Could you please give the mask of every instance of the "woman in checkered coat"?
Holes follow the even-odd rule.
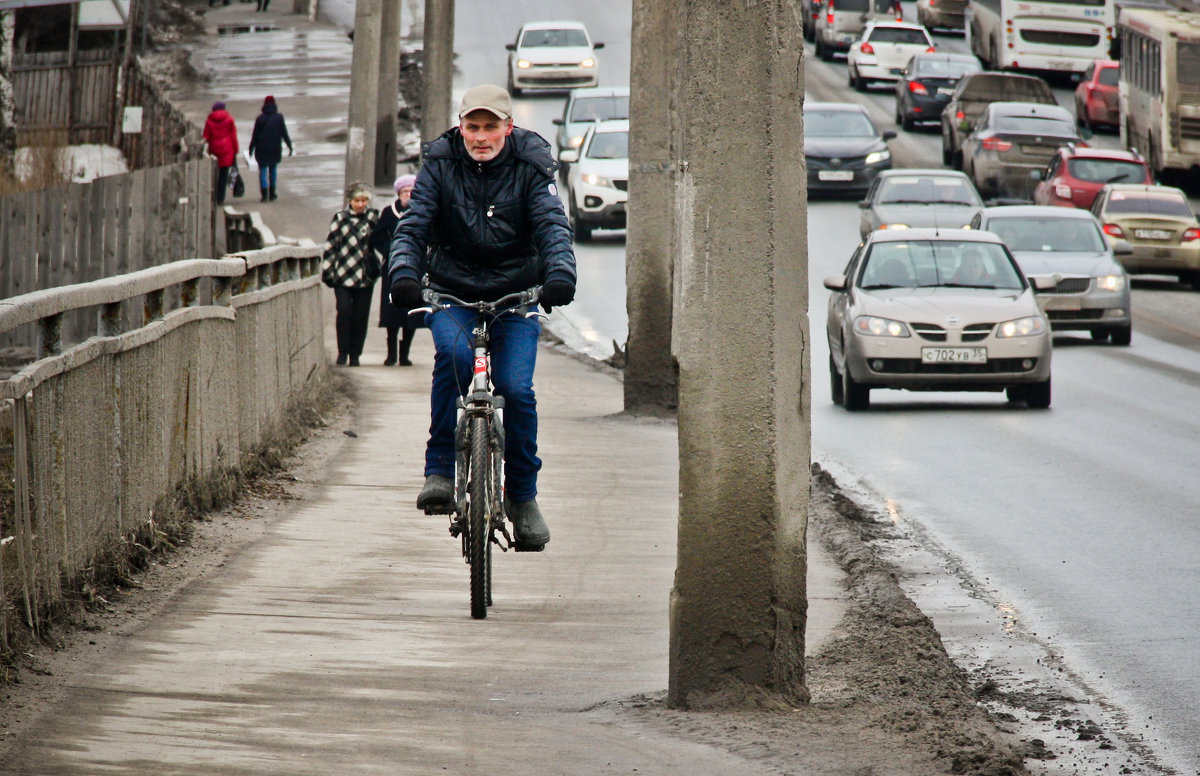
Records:
[[[364,183],[352,183],[346,190],[347,207],[334,215],[324,251],[322,265],[322,282],[335,290],[336,304],[336,327],[338,347],[337,365],[358,366],[368,329],[373,287],[381,269],[379,256],[371,246],[371,233],[380,216],[378,210],[368,207],[372,194],[371,187]]]

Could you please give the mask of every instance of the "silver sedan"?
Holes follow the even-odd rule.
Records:
[[[856,250],[843,275],[826,277],[823,285],[832,292],[828,303],[827,330],[830,352],[829,366],[833,400],[851,411],[868,408],[872,388],[891,388],[918,391],[1006,391],[1008,400],[1037,408],[1048,408],[1051,398],[1051,341],[1049,324],[1036,303],[1032,289],[1001,240],[990,233],[961,230],[910,229],[899,232],[876,231]]]

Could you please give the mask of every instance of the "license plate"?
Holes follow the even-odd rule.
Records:
[[[1048,310],[1082,310],[1082,301],[1079,297],[1058,296],[1038,297],[1043,303],[1043,309]]]
[[[1173,236],[1171,231],[1167,230],[1153,229],[1134,229],[1134,236],[1140,239],[1155,240],[1168,240]]]
[[[821,170],[818,173],[818,179],[822,181],[853,181],[853,171]]]
[[[985,347],[965,348],[950,348],[922,347],[921,352],[922,363],[953,363],[982,364],[987,362],[987,351]]]
[[[937,94],[949,97],[953,95],[955,89],[951,88],[941,87],[937,89]]]
[[[1049,64],[1049,69],[1054,70],[1069,70],[1073,68],[1073,65],[1069,62],[1064,62],[1051,61]]]

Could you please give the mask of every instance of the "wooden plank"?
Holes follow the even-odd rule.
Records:
[[[110,275],[116,275],[125,274],[141,267],[133,264],[131,257],[134,243],[132,235],[133,231],[132,215],[131,211],[134,198],[134,184],[135,180],[133,175],[122,175],[120,179],[117,196],[117,234],[115,260]],[[140,251],[140,241],[138,245]]]
[[[106,178],[96,178],[90,185],[88,191],[88,209],[90,213],[87,233],[81,243],[81,253],[84,257],[89,274],[94,278],[106,278],[104,263],[104,244],[106,197],[108,187],[105,183]]]
[[[130,177],[129,207],[127,212],[128,240],[125,263],[125,267],[120,270],[121,274],[150,266],[146,262],[147,191],[145,171],[137,170]]]

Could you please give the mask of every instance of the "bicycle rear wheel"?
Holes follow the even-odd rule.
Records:
[[[469,506],[469,529],[470,533],[469,552],[471,587],[471,616],[476,619],[486,618],[490,594],[490,520],[491,500],[489,496],[491,477],[490,437],[487,418],[481,416],[471,419],[470,435],[471,443],[468,486]]]

